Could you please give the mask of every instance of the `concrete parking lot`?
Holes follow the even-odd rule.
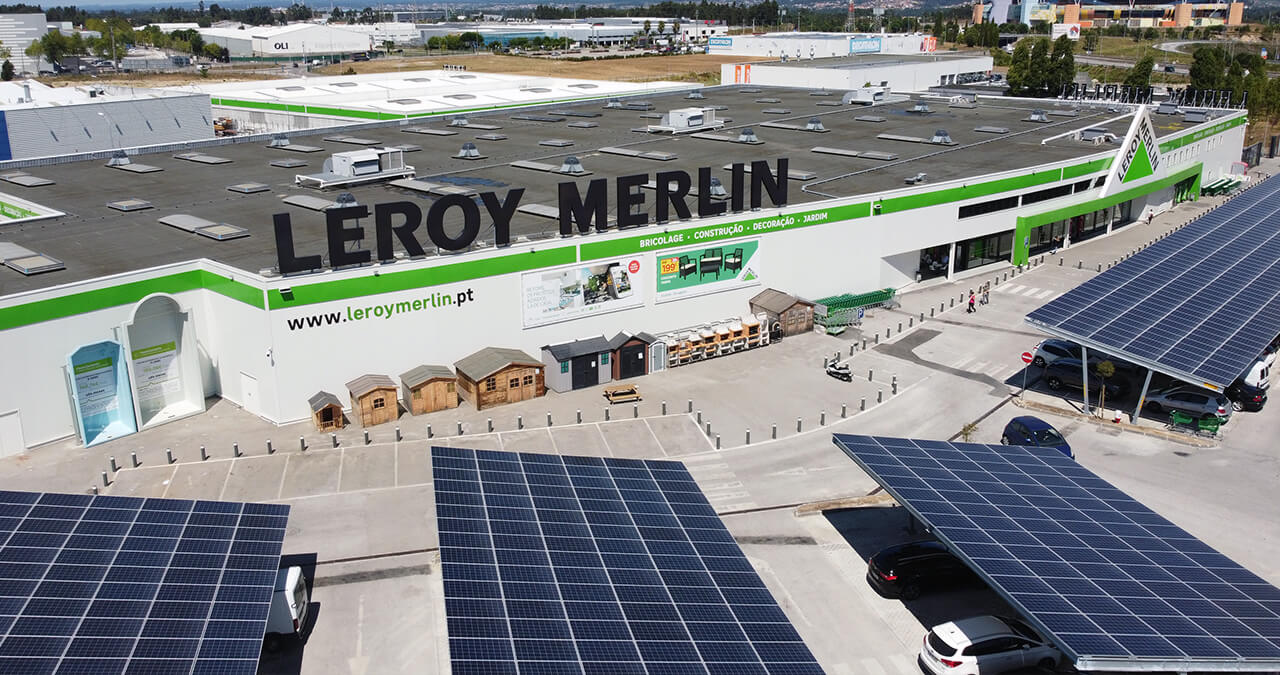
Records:
[[[762,349],[639,378],[643,402],[609,408],[595,388],[480,412],[461,409],[399,420],[368,430],[348,428],[332,439],[300,424],[276,428],[221,401],[199,416],[86,450],[63,442],[0,463],[7,486],[83,492],[94,484],[110,494],[271,501],[293,506],[284,552],[311,561],[315,623],[303,645],[263,657],[260,672],[309,674],[449,672],[429,456],[434,444],[545,453],[683,460],[827,673],[916,675],[915,655],[930,624],[1007,607],[981,587],[905,603],[880,597],[864,582],[865,559],[877,549],[913,537],[901,508],[882,506],[815,512],[799,505],[868,495],[877,485],[830,442],[831,432],[951,439],[973,422],[972,441],[996,443],[1007,420],[1026,411],[1014,403],[1025,369],[1019,355],[1042,338],[1022,321],[1027,312],[1096,274],[1096,266],[1117,259],[1194,211],[1181,208],[1151,226],[1135,225],[1109,238],[1073,248],[1019,275],[1005,268],[904,295],[899,309],[874,311],[857,333],[797,336]],[[1067,435],[1080,463],[1273,583],[1280,583],[1280,526],[1272,496],[1280,471],[1273,440],[1280,428],[1273,410],[1236,414],[1216,447],[1199,447],[1065,416],[1041,415]],[[972,314],[951,307],[951,299],[984,281],[994,281],[990,303]],[[837,354],[853,368],[853,383],[826,377],[822,361]],[[122,467],[103,488],[100,477],[111,455]],[[1031,395],[1051,403],[1056,399],[1039,390]],[[1037,369],[1025,372],[1034,391]]]

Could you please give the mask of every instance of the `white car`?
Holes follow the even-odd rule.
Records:
[[[1028,667],[1039,667],[1046,670],[1053,670],[1062,658],[1061,652],[1041,638],[1032,628],[1014,619],[987,615],[944,623],[932,628],[926,636],[919,658],[921,665],[928,671],[937,675],[990,675]]]

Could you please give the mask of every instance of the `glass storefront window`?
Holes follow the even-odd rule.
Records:
[[[984,265],[1011,260],[1014,231],[1007,231],[1001,233],[993,234],[958,242],[956,246],[956,254],[955,267],[956,271],[972,269]]]
[[[923,249],[921,248],[918,272],[922,280],[936,278],[948,274],[950,245],[940,245]]]

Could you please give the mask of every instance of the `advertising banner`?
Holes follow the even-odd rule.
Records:
[[[580,318],[584,316],[639,307],[644,304],[642,263],[637,256],[585,266],[577,266],[527,273],[522,276],[522,305],[523,327],[530,328]]]
[[[104,341],[81,347],[69,356],[67,366],[71,381],[72,397],[81,437],[86,447],[132,433],[137,431],[133,405],[123,360],[123,350],[117,342]]]
[[[664,302],[751,286],[760,284],[760,250],[758,238],[714,246],[663,253],[657,256],[658,273],[656,282],[657,302]]]
[[[181,376],[177,358],[177,351],[175,342],[168,342],[131,351],[137,381],[138,401],[142,404],[158,400],[163,401],[171,395],[179,392],[181,388]]]
[[[733,42],[733,38],[729,37],[712,37],[708,39],[708,46],[714,48],[725,48],[732,47]]]
[[[1051,28],[1051,37],[1055,40],[1065,34],[1070,40],[1079,40],[1081,36],[1081,25],[1078,23],[1070,23],[1066,24],[1053,24]]]
[[[880,38],[850,38],[849,43],[849,54],[878,53],[882,50],[882,43]]]

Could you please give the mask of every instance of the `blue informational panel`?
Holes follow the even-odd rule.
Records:
[[[80,433],[85,445],[89,446],[137,432],[135,413],[122,346],[115,341],[103,341],[81,347],[68,357],[68,372],[70,376],[73,401]]]
[[[849,54],[874,53],[879,53],[882,48],[882,43],[881,38],[850,38],[849,45]]]
[[[729,37],[713,37],[708,39],[708,45],[711,47],[732,47],[733,43],[733,38]]]

